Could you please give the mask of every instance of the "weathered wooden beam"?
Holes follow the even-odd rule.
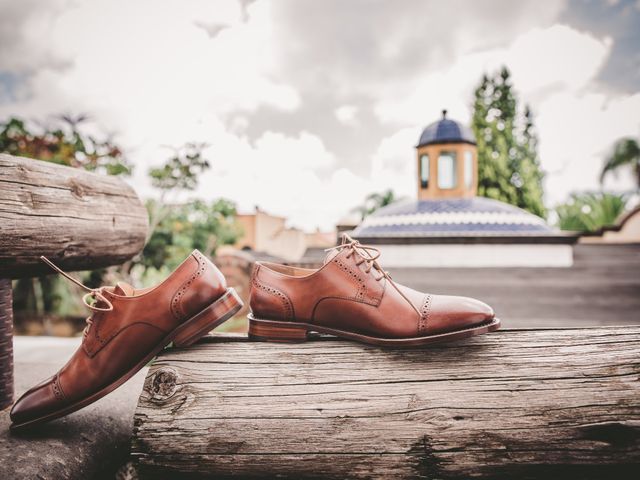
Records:
[[[39,259],[40,255],[48,256],[67,270],[84,270],[122,263],[142,250],[146,237],[148,222],[147,212],[132,188],[119,178],[97,174],[52,163],[0,154],[0,278],[14,278],[51,272]]]
[[[403,478],[603,478],[637,478],[640,465],[640,326],[622,327],[502,331],[468,340],[421,350],[385,350],[344,341],[324,340],[290,345],[236,341],[208,340],[189,349],[168,349],[152,363],[136,412],[132,453],[142,478],[175,478],[177,474],[221,478]]]
[[[13,399],[11,278],[27,277],[52,271],[40,261],[41,254],[49,257],[65,270],[85,270],[123,263],[142,250],[145,242],[148,225],[147,212],[132,188],[119,178],[97,174],[56,164],[4,154],[0,154],[0,409],[10,405]]]

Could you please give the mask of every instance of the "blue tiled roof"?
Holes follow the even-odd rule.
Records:
[[[503,224],[477,223],[466,223],[464,224],[447,224],[405,225],[401,230],[397,225],[368,227],[368,228],[354,231],[354,237],[359,235],[370,237],[379,234],[398,236],[406,235],[411,236],[418,234],[442,235],[446,234],[465,233],[489,233],[493,232],[498,233],[549,233],[549,228],[544,226],[538,225],[532,226],[515,224],[511,225]]]
[[[431,124],[424,129],[421,135],[418,143],[418,147],[436,143],[465,143],[476,144],[476,140],[474,135],[470,128],[458,122],[446,118],[446,111],[443,111],[443,118],[440,120]]]
[[[494,212],[517,213],[519,214],[527,212],[512,205],[499,201],[483,197],[474,197],[470,198],[460,198],[431,200],[409,201],[399,201],[380,209],[373,214],[377,217],[383,216],[411,214],[414,213],[444,213],[467,212]]]
[[[534,234],[538,235],[553,234],[553,230],[547,225],[543,219],[511,205],[502,202],[481,197],[464,199],[451,199],[398,202],[383,208],[366,218],[354,231],[354,237],[401,237],[461,235],[477,235],[506,234],[523,235]]]

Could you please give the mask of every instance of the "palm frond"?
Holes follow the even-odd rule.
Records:
[[[623,166],[629,165],[637,169],[640,164],[640,144],[635,139],[629,138],[624,138],[617,141],[614,146],[613,151],[606,160],[600,175],[600,182],[603,183],[605,176],[610,172],[614,171]]]

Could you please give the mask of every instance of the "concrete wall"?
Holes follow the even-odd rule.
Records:
[[[620,243],[640,243],[640,210],[627,219],[620,230],[621,231],[615,232],[611,231],[604,234],[603,239],[605,242]]]
[[[465,267],[469,268],[488,267],[570,267],[573,263],[573,249],[571,245],[506,244],[440,244],[410,245],[376,245],[382,252],[381,262],[384,267],[394,268],[407,267],[427,267],[431,268],[446,267]]]

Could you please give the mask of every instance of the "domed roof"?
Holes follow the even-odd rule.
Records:
[[[463,143],[476,144],[476,140],[474,135],[470,128],[456,121],[446,118],[447,111],[443,110],[443,115],[442,119],[427,126],[423,131],[420,137],[417,147],[433,144],[444,143]]]
[[[521,236],[533,235],[537,236],[554,235],[553,231],[543,219],[524,210],[502,202],[482,197],[397,202],[380,209],[366,218],[353,232],[353,236],[357,238],[411,237],[476,236],[516,235]]]

